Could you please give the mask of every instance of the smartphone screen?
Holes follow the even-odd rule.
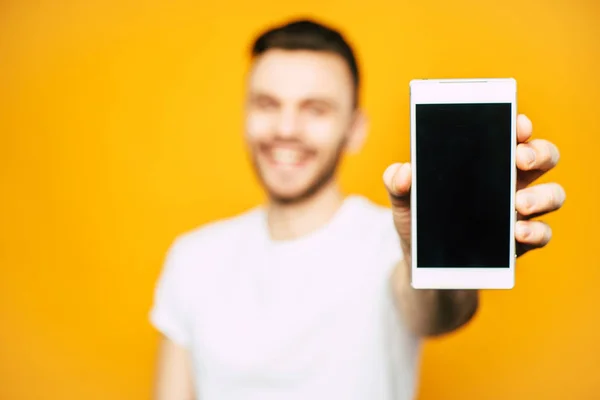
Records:
[[[511,131],[513,103],[479,103],[459,104],[415,104],[416,136],[416,186],[417,268],[509,268],[509,258],[511,250],[510,236],[512,219],[511,196],[512,151],[515,145],[512,141]]]

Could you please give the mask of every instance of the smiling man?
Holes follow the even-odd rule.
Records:
[[[343,194],[337,183],[337,169],[344,152],[359,150],[366,133],[366,119],[357,101],[361,77],[351,48],[337,31],[312,21],[297,21],[274,28],[257,38],[252,49],[253,61],[247,84],[245,139],[257,174],[269,199],[264,205],[225,220],[217,221],[178,236],[170,249],[156,291],[151,321],[162,334],[154,394],[155,400],[291,400],[295,399],[406,400],[414,398],[420,342],[423,338],[451,332],[466,324],[478,309],[478,291],[413,290],[410,285],[410,164],[392,164],[382,176],[390,195],[391,208],[381,207],[360,196]],[[519,116],[517,161],[520,171],[517,204],[521,219],[516,230],[520,253],[548,244],[551,230],[544,222],[527,219],[560,209],[566,195],[558,184],[528,185],[558,163],[558,151],[554,145],[542,139],[531,140],[532,123],[524,116]]]

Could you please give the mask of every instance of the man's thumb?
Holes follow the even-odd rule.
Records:
[[[383,175],[384,183],[389,193],[392,204],[392,206],[405,208],[409,209],[410,205],[410,192],[412,176],[411,167],[409,163],[396,163],[389,166],[385,171]]]

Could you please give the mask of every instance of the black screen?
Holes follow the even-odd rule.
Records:
[[[496,103],[492,104],[416,104],[416,178],[417,268],[470,268],[509,268],[511,209],[511,150],[513,146],[511,139],[511,103]]]

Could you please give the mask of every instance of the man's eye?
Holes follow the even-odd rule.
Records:
[[[327,108],[322,106],[316,105],[312,105],[308,107],[307,106],[308,111],[313,115],[319,116],[323,115],[327,113]]]
[[[274,102],[270,100],[266,99],[260,99],[255,102],[255,104],[258,109],[265,110],[272,110],[276,108],[277,104]]]

